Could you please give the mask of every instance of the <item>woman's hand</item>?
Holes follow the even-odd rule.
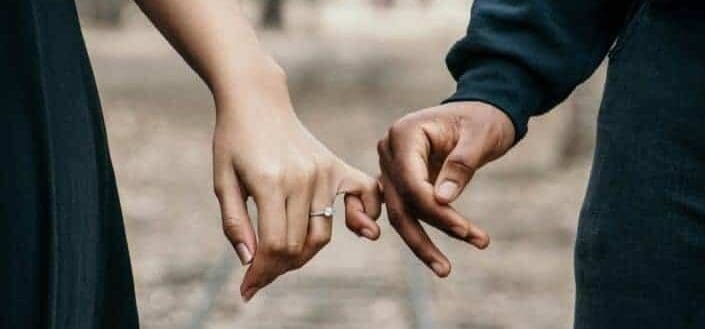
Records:
[[[243,264],[252,263],[246,273],[241,286],[241,294],[247,301],[259,290],[287,271],[301,267],[330,241],[332,218],[309,215],[331,206],[337,194],[345,192],[346,225],[358,235],[374,240],[379,237],[379,228],[374,220],[379,216],[381,200],[376,180],[349,166],[320,143],[299,121],[292,108],[283,74],[257,74],[264,79],[249,79],[247,92],[241,88],[231,91],[226,97],[216,97],[217,115],[213,146],[215,191],[221,206],[224,233],[233,245]],[[258,209],[258,240],[255,235],[245,204],[247,197],[253,197]]]
[[[215,190],[220,202],[225,233],[232,243],[244,264],[252,263],[246,274],[240,291],[246,300],[281,274],[306,264],[329,240],[331,235],[331,218],[309,215],[331,205],[336,194],[345,192],[346,222],[353,231],[371,239],[378,238],[379,229],[374,221],[380,213],[380,199],[376,181],[344,163],[317,141],[297,119],[290,102],[284,74],[260,46],[254,31],[243,14],[238,1],[140,0],[136,0],[137,4],[210,88],[215,98],[217,115],[214,139],[214,168]],[[244,201],[251,196],[257,205],[259,240],[255,236]]]

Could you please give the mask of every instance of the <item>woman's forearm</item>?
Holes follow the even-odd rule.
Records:
[[[136,0],[137,4],[173,46],[208,85],[217,101],[228,102],[219,98],[238,97],[234,94],[253,92],[255,88],[266,88],[271,81],[284,79],[284,72],[260,46],[255,33],[244,15],[238,0]]]
[[[300,267],[314,257],[330,240],[332,227],[329,215],[312,215],[332,206],[335,195],[346,194],[346,224],[359,235],[375,240],[379,235],[379,228],[374,221],[380,213],[380,197],[377,181],[343,162],[314,137],[298,120],[292,107],[284,72],[259,45],[254,32],[244,16],[237,0],[135,0],[161,32],[209,86],[215,98],[216,117],[213,135],[213,186],[220,205],[223,229],[244,265],[251,263],[241,285],[241,294],[246,300],[282,274]],[[252,226],[245,201],[251,196],[258,208],[257,235]]]

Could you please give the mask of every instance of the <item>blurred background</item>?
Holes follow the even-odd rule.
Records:
[[[481,170],[456,206],[492,235],[492,246],[482,252],[433,232],[434,239],[454,263],[451,277],[440,280],[418,262],[382,217],[382,238],[374,244],[348,233],[341,218],[336,219],[333,242],[305,268],[282,277],[245,306],[237,291],[243,271],[221,232],[217,203],[211,191],[211,132],[214,120],[213,105],[208,91],[132,3],[125,0],[78,0],[84,31],[100,90],[127,227],[142,325],[146,329],[177,328],[480,328],[564,328],[571,327],[574,295],[572,253],[579,209],[589,171],[595,120],[604,74],[602,69],[557,110],[532,121],[528,137],[504,158]],[[359,0],[355,1],[261,0],[243,2],[265,45],[287,71],[297,112],[309,128],[343,159],[371,174],[377,174],[376,142],[394,120],[411,111],[437,104],[455,90],[443,60],[448,48],[465,33],[471,2],[458,0]]]

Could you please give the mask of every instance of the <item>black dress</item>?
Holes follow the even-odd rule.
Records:
[[[449,101],[480,100],[497,105],[511,118],[520,137],[526,133],[529,118],[547,111],[570,94],[573,88],[589,76],[605,57],[609,57],[609,68],[598,121],[596,147],[590,181],[580,217],[575,252],[576,299],[574,329],[613,328],[628,329],[705,328],[705,4],[701,1],[679,0],[475,0],[468,36],[456,44],[448,57],[448,65],[459,82],[457,91]]]
[[[114,176],[110,160],[99,100],[77,17],[73,0],[5,0],[0,5],[0,328],[62,328],[71,329],[94,328],[138,328],[138,321],[130,263]]]

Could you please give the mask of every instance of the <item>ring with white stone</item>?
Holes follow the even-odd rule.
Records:
[[[334,216],[335,212],[333,206],[329,206],[320,211],[312,212],[310,213],[310,217],[316,217],[320,216],[328,218],[332,218]]]

